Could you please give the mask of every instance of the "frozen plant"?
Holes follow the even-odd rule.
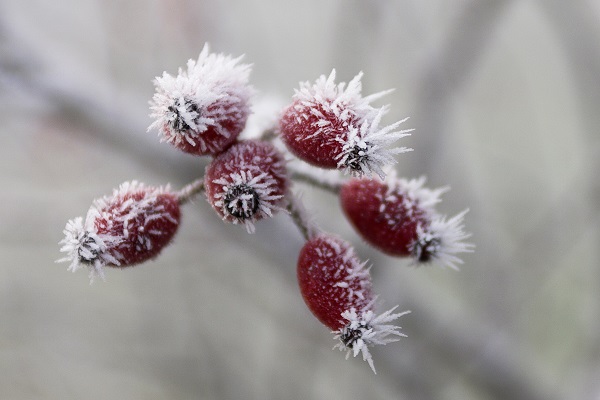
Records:
[[[202,193],[223,222],[243,225],[249,233],[254,233],[260,220],[282,213],[291,216],[305,240],[297,262],[297,278],[302,298],[315,317],[333,333],[337,348],[355,357],[360,354],[375,373],[370,347],[395,342],[405,336],[395,322],[409,311],[395,313],[396,307],[380,313],[376,312],[379,301],[373,290],[369,265],[360,260],[351,244],[335,235],[323,232],[305,209],[293,187],[295,181],[307,182],[338,196],[345,215],[367,243],[388,255],[409,258],[415,266],[433,262],[453,268],[463,262],[457,254],[472,251],[473,246],[463,241],[470,236],[464,230],[464,211],[449,219],[437,213],[435,207],[446,188],[432,190],[424,187],[425,179],[398,179],[393,171],[387,175],[397,155],[412,150],[395,144],[413,129],[398,130],[405,119],[382,127],[381,121],[390,106],[375,108],[371,103],[389,92],[380,92],[363,98],[360,72],[348,84],[335,82],[335,70],[313,83],[301,83],[290,104],[277,115],[272,126],[251,140],[242,138],[250,110],[250,100],[254,90],[247,84],[251,66],[241,63],[241,59],[211,52],[206,44],[197,60],[191,60],[175,76],[165,73],[154,81],[156,91],[150,103],[152,122],[148,130],[158,130],[160,138],[184,152],[212,158],[203,175],[177,192],[167,187],[150,187],[134,181],[124,183],[110,195],[94,201],[85,218],[79,217],[69,221],[65,228],[60,250],[67,255],[58,262],[68,262],[71,272],[87,267],[92,281],[97,275],[105,280],[105,267],[121,268],[139,264],[156,257],[173,239],[180,224],[180,207]]]

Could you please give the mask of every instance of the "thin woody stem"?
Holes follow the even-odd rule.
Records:
[[[304,182],[316,187],[330,192],[336,195],[338,195],[340,191],[341,187],[341,182],[337,183],[321,181],[314,177],[308,174],[301,172],[297,171],[293,171],[291,177],[294,180]]]
[[[310,221],[307,219],[306,212],[300,199],[290,194],[290,200],[287,206],[287,209],[293,221],[296,225],[300,231],[305,240],[308,240],[315,236],[319,229]]]
[[[195,196],[200,193],[204,191],[205,187],[204,186],[204,178],[199,178],[182,188],[177,194],[177,198],[180,205],[182,205],[188,202]]]

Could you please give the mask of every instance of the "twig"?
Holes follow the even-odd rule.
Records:
[[[182,188],[177,194],[177,196],[180,206],[190,201],[193,197],[202,192],[203,192],[205,187],[204,182],[204,178],[200,178]]]
[[[301,181],[312,185],[316,187],[321,189],[326,190],[336,195],[339,194],[341,187],[341,183],[327,182],[318,179],[311,175],[298,171],[293,171],[291,175],[292,179],[297,181]]]
[[[296,196],[290,193],[289,197],[290,200],[287,206],[287,209],[293,221],[296,225],[300,231],[305,240],[308,240],[314,237],[319,231],[318,227],[313,223],[307,215],[306,211],[300,199]]]

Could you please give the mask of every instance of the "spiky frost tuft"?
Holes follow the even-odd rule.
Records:
[[[82,268],[87,267],[89,271],[90,283],[97,277],[104,279],[103,267],[111,264],[119,267],[120,263],[107,249],[118,244],[122,240],[118,237],[107,234],[97,233],[94,226],[94,221],[89,212],[84,225],[82,216],[68,221],[63,232],[65,236],[58,244],[62,244],[60,251],[66,253],[66,257],[60,259],[55,262],[69,262],[68,271],[75,272]]]
[[[362,88],[361,80],[363,72],[358,73],[346,86],[345,82],[335,84],[336,72],[334,68],[328,76],[322,75],[312,85],[309,81],[300,83],[300,89],[295,91],[293,98],[298,101],[296,106],[301,113],[312,114],[319,112],[321,117],[326,113],[331,113],[340,121],[349,123],[354,119],[362,120],[377,111],[370,104],[370,102],[381,97],[391,91],[383,91],[363,98],[361,94]],[[332,122],[325,118],[320,118],[318,124],[325,131]],[[316,135],[323,131],[317,131]]]
[[[214,206],[220,208],[224,221],[230,221],[235,224],[244,224],[249,234],[255,232],[254,222],[267,217],[271,217],[278,211],[284,210],[280,202],[284,196],[276,193],[280,192],[278,182],[265,172],[246,170],[241,170],[237,172],[233,172],[219,179],[213,180],[213,183],[222,186],[222,191],[215,194]]]
[[[362,352],[363,361],[367,361],[373,372],[376,374],[373,360],[369,348],[375,345],[383,345],[400,340],[400,337],[406,337],[406,335],[400,332],[401,327],[389,323],[411,312],[407,311],[399,313],[393,313],[398,306],[397,306],[377,316],[372,310],[358,311],[353,308],[342,313],[341,315],[344,320],[344,327],[334,332],[334,339],[339,341],[333,348],[342,351],[346,351],[346,359],[348,359],[351,353],[355,357]]]
[[[394,201],[396,196],[403,196],[404,206],[409,214],[414,205],[431,215],[435,212],[435,205],[441,202],[441,196],[451,189],[447,186],[434,189],[430,189],[424,186],[426,182],[426,177],[422,176],[419,178],[405,179],[407,178],[398,178],[395,170],[391,170],[388,175],[385,182],[387,185],[387,190],[385,194],[384,199],[388,201]]]
[[[405,147],[399,147],[387,148],[390,144],[403,137],[408,136],[413,129],[401,130],[396,130],[401,123],[405,122],[408,118],[402,120],[382,128],[379,128],[380,121],[386,109],[380,108],[372,121],[366,120],[358,127],[351,126],[346,137],[338,137],[337,139],[342,145],[342,152],[337,155],[338,163],[338,168],[354,176],[358,177],[364,175],[369,176],[376,174],[383,180],[386,175],[382,168],[396,163],[394,155],[412,151],[413,149]]]
[[[449,219],[444,216],[436,215],[433,217],[431,223],[426,227],[419,225],[417,228],[417,239],[413,246],[413,257],[418,262],[424,262],[435,261],[441,265],[449,267],[458,271],[458,265],[464,262],[455,254],[469,252],[474,252],[474,244],[463,242],[472,235],[464,231],[464,217],[468,211],[468,209]]]

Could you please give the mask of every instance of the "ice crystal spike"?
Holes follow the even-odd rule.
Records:
[[[245,225],[249,233],[253,233],[255,229],[254,222],[267,217],[272,217],[276,212],[285,208],[288,188],[288,178],[283,156],[271,143],[255,141],[242,141],[233,145],[226,151],[217,157],[206,167],[205,182],[207,199],[214,209],[224,221]]]
[[[95,200],[89,210],[84,221],[80,216],[68,222],[64,230],[65,238],[60,242],[62,246],[61,251],[68,254],[58,262],[70,262],[69,270],[74,272],[83,267],[89,268],[91,280],[97,276],[104,278],[103,267],[125,267],[134,265],[156,257],[166,245],[170,243],[178,228],[180,219],[180,211],[177,197],[167,188],[148,187],[135,181],[124,183],[109,196]]]
[[[98,276],[104,280],[104,276],[103,267],[108,265],[115,266],[120,266],[121,262],[111,254],[110,250],[120,243],[120,237],[98,232],[88,218],[84,227],[83,217],[79,217],[68,221],[63,232],[65,236],[58,244],[62,244],[60,251],[67,253],[66,257],[57,260],[57,262],[70,262],[68,270],[74,272],[83,267],[88,267],[91,281]]]
[[[401,147],[389,148],[389,145],[402,137],[409,136],[412,129],[402,130],[396,130],[401,123],[405,122],[408,118],[404,119],[386,127],[380,129],[379,124],[385,109],[381,108],[372,121],[365,120],[359,127],[352,127],[348,132],[346,137],[341,137],[337,139],[342,146],[342,151],[336,157],[338,162],[336,167],[354,176],[359,177],[364,175],[369,176],[376,174],[383,180],[386,174],[383,170],[386,166],[392,165],[396,163],[394,155],[412,151],[413,149],[405,147]]]
[[[445,216],[435,215],[428,226],[419,226],[417,230],[417,237],[413,245],[413,257],[416,263],[421,263],[436,262],[437,264],[458,270],[457,264],[461,264],[464,262],[455,254],[468,252],[472,252],[475,246],[464,241],[472,235],[464,231],[464,217],[469,210],[465,210],[448,220]]]
[[[400,340],[401,337],[407,337],[401,331],[401,326],[389,324],[404,315],[411,313],[408,311],[393,314],[397,306],[379,315],[375,314],[370,310],[359,313],[354,309],[341,313],[345,323],[343,328],[333,332],[334,338],[339,341],[333,348],[342,351],[346,351],[346,360],[352,354],[355,358],[358,354],[362,354],[363,360],[367,361],[372,371],[376,374],[374,363],[369,348],[375,345],[384,345]]]
[[[176,77],[164,72],[162,76],[155,79],[156,92],[150,102],[151,116],[154,121],[147,130],[157,129],[162,140],[170,143],[185,152],[197,155],[217,154],[234,142],[244,127],[250,111],[249,100],[253,92],[248,83],[250,65],[239,63],[241,58],[234,58],[221,54],[210,53],[208,45],[205,45],[197,60],[188,60],[187,69],[180,69]]]

